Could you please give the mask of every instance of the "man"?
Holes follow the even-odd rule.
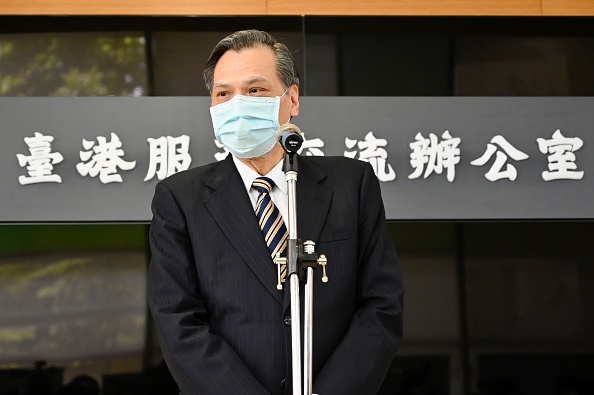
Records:
[[[149,306],[156,321],[165,361],[184,395],[209,394],[291,394],[291,330],[289,289],[277,290],[277,269],[257,218],[262,192],[252,188],[252,182],[263,175],[274,186],[270,196],[281,213],[287,211],[286,180],[282,168],[284,152],[276,140],[276,129],[299,113],[299,79],[289,50],[265,32],[251,30],[234,33],[221,41],[214,49],[205,67],[204,77],[212,99],[211,113],[216,137],[232,152],[225,160],[176,174],[158,184],[153,201],[153,219],[150,232],[152,255],[148,281]],[[397,257],[387,230],[378,182],[369,163],[339,157],[299,157],[299,175],[297,185],[298,233],[299,239],[316,241],[316,251],[327,256],[330,281],[322,285],[318,271],[314,286],[313,392],[323,395],[376,394],[393,359],[402,336],[402,285]]]

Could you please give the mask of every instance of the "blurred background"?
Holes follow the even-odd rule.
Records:
[[[0,16],[0,96],[208,96],[200,75],[212,47],[228,33],[249,27],[268,31],[292,48],[302,79],[301,94],[307,96],[594,96],[594,20],[590,17],[272,17],[230,17]],[[578,221],[475,221],[469,222],[389,221],[389,228],[401,259],[406,289],[405,339],[379,394],[594,394],[594,290],[594,265],[591,250],[594,224],[591,218]],[[149,257],[146,223],[32,224],[0,223],[0,394],[79,394],[178,394],[163,361],[145,300],[146,273]]]

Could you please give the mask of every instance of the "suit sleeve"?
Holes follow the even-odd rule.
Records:
[[[263,386],[257,381],[234,350],[220,337],[212,333],[208,324],[208,313],[205,300],[201,297],[189,235],[184,214],[174,196],[166,186],[161,183],[157,186],[152,206],[153,218],[150,229],[151,260],[148,277],[147,288],[148,304],[156,323],[162,350],[166,362],[182,393],[186,395],[208,394],[213,395],[226,395],[236,393],[260,395],[268,393]]]
[[[315,379],[313,388],[315,393],[322,395],[338,395],[342,394],[375,395],[380,387],[402,339],[403,314],[403,285],[397,256],[385,222],[385,216],[379,183],[371,167],[368,163],[363,174],[359,196],[358,235],[358,265],[357,296],[358,308],[353,317],[347,333]]]

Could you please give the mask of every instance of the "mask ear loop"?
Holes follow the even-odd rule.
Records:
[[[284,92],[279,98],[281,98],[290,90],[290,86],[289,88],[287,88]]]

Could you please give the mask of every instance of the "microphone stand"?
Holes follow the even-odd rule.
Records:
[[[288,198],[288,227],[289,237],[287,249],[287,273],[290,283],[292,351],[292,371],[293,395],[301,395],[301,346],[300,341],[301,335],[300,330],[301,326],[300,317],[300,285],[301,271],[299,267],[299,241],[297,237],[297,218],[296,187],[298,171],[297,156],[291,152],[286,152],[285,156],[284,169],[286,174]],[[310,381],[307,377],[304,377],[305,384]],[[311,394],[304,392],[304,394]]]
[[[307,240],[303,244],[297,236],[297,209],[296,188],[298,172],[298,156],[297,152],[302,143],[285,145],[285,141],[280,142],[285,150],[284,171],[286,175],[288,196],[288,231],[289,235],[286,259],[277,255],[274,260],[277,265],[278,277],[277,289],[282,290],[280,275],[282,263],[286,265],[290,286],[292,347],[292,371],[293,395],[302,395],[301,374],[301,342],[300,281],[303,269],[307,269],[307,282],[305,286],[305,301],[304,332],[303,395],[312,395],[313,385],[312,369],[313,361],[313,271],[318,265],[322,265],[323,271],[322,281],[327,283],[326,267],[327,261],[324,255],[318,256],[315,252],[315,242]]]

